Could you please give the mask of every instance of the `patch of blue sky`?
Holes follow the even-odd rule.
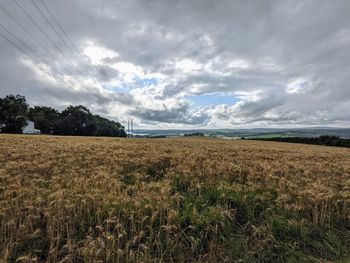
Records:
[[[103,87],[104,89],[112,92],[127,93],[131,91],[131,88],[126,86],[118,86],[104,85]]]
[[[192,102],[192,106],[193,108],[198,107],[206,107],[212,105],[218,105],[225,104],[231,106],[242,100],[239,97],[235,96],[231,93],[207,93],[209,94],[193,95],[189,95],[184,97]]]
[[[153,85],[157,85],[158,81],[156,78],[141,78],[137,77],[134,79],[136,84],[142,87],[150,86]]]
[[[123,86],[119,86],[119,88],[118,86],[116,90],[119,92],[126,93],[127,93],[131,91],[131,88]]]

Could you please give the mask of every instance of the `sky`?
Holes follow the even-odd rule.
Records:
[[[350,0],[279,0],[261,0],[257,1],[237,0],[24,0],[0,0],[0,98],[10,94],[20,94],[25,96],[30,105],[43,105],[62,110],[69,105],[85,105],[94,113],[126,124],[129,116],[134,119],[135,128],[142,129],[232,128],[329,126],[350,127]]]

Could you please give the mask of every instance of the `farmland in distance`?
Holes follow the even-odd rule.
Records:
[[[197,138],[145,139],[0,135],[0,262],[236,262],[348,262],[350,251],[350,149],[331,147],[270,142]]]

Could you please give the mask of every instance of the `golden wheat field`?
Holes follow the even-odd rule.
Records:
[[[5,262],[348,262],[350,254],[350,149],[285,143],[199,138],[145,139],[0,135],[0,261]]]

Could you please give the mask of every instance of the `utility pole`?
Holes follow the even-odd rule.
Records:
[[[133,122],[133,118],[129,116],[128,119],[128,125],[127,134],[127,138],[134,138],[134,133]]]
[[[134,134],[133,123],[133,118],[131,118],[131,138],[134,138]]]
[[[128,117],[128,125],[127,134],[127,138],[129,138],[130,134],[130,117]]]

